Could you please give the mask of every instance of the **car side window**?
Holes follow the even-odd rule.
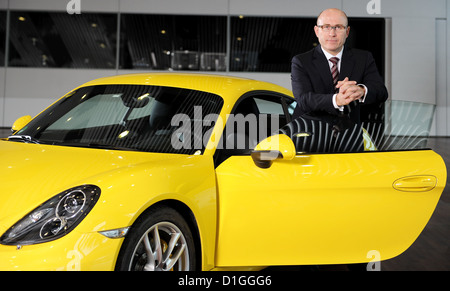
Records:
[[[296,99],[285,99],[287,111],[290,118],[289,122],[280,128],[279,133],[288,135],[294,143],[297,153],[337,153],[360,152],[366,150],[371,150],[371,141],[363,127],[350,121],[347,116],[337,116],[333,122],[326,122],[314,116],[305,115],[293,120],[294,111],[297,105]]]
[[[260,135],[258,139],[258,142],[271,135],[277,132],[278,129],[287,124],[287,118],[280,98],[269,100],[261,98],[255,97],[254,100],[257,106],[259,111],[258,126],[258,131]]]
[[[279,132],[290,137],[294,143],[297,153],[340,153],[361,152],[365,150],[364,130],[361,125],[351,123],[344,117],[338,120],[334,123],[325,122],[319,119],[304,116],[293,120],[281,128]]]
[[[333,120],[324,121],[317,117],[305,115],[291,121],[280,129],[279,133],[283,133],[291,137],[296,147],[297,152],[306,153],[338,153],[384,151],[413,150],[427,148],[428,138],[430,134],[436,105],[416,102],[411,102],[396,100],[392,100],[379,104],[372,104],[368,106],[361,106],[361,123],[357,124],[351,121],[346,114],[336,116]],[[292,99],[286,99],[288,114],[292,117],[296,104]]]
[[[294,111],[297,105],[297,102],[293,99],[284,99],[286,100],[288,113],[292,120],[292,117],[294,113]]]
[[[286,116],[281,95],[277,96],[261,93],[243,97],[237,102],[228,119],[216,155],[216,164],[219,164],[231,156],[238,155],[249,155],[258,143],[269,136],[278,132],[281,127],[285,126],[290,119]]]

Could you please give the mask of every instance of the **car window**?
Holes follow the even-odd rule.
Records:
[[[287,119],[284,113],[281,97],[266,95],[262,94],[245,98],[239,102],[228,119],[224,134],[227,136],[227,149],[237,149],[247,153],[256,146],[258,142],[277,132],[279,128],[287,123]]]
[[[288,113],[290,116],[291,117],[293,116],[295,108],[296,108],[297,104],[297,103],[294,99],[290,99],[290,98],[288,99],[284,99],[286,100]]]
[[[288,117],[285,114],[283,107],[282,97],[269,94],[258,93],[242,97],[237,103],[229,116],[224,130],[223,135],[216,152],[216,163],[220,163],[229,157],[235,155],[249,155],[251,152],[260,141],[277,132],[283,126],[287,124]]]
[[[91,128],[101,126],[106,126],[120,123],[129,109],[123,103],[121,98],[122,94],[100,94],[90,98],[78,106],[75,107],[48,127],[48,130],[80,129],[85,128]],[[132,120],[150,115],[154,104],[154,99],[150,102],[142,108],[134,108],[126,120]]]
[[[254,100],[258,109],[260,115],[261,114],[271,114],[284,115],[284,112],[282,104],[276,100],[267,100],[260,98],[255,97]]]
[[[211,132],[210,127],[214,125],[223,104],[223,100],[220,96],[210,93],[179,88],[136,85],[103,85],[80,88],[76,91],[70,93],[37,117],[17,134],[30,136],[42,143],[69,146],[107,148],[152,152],[192,154],[202,153],[206,146],[203,142],[208,139]],[[208,125],[203,124],[204,118],[208,119]]]
[[[382,112],[375,110],[377,113],[368,114],[363,120],[361,124],[355,124],[345,115],[337,116],[333,122],[326,122],[314,117],[302,116],[281,127],[279,133],[288,135],[293,141],[298,153],[339,153],[381,151],[414,150],[426,148],[436,105],[395,100],[384,103]]]

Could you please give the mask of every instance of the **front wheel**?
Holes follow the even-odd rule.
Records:
[[[116,266],[116,270],[129,271],[190,271],[195,270],[195,249],[194,242],[190,228],[181,215],[175,210],[168,207],[162,206],[156,208],[146,217],[131,228],[122,246]]]

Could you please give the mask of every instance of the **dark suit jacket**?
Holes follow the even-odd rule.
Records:
[[[294,112],[294,118],[305,115],[317,117],[326,121],[330,121],[334,118],[339,115],[339,111],[335,109],[332,102],[332,98],[334,91],[333,83],[329,64],[320,46],[318,46],[313,49],[303,54],[298,55],[293,58],[291,75],[293,92],[298,105]],[[343,80],[347,76],[351,81],[355,81],[359,84],[364,84],[368,89],[368,93],[363,104],[368,105],[386,101],[388,97],[388,92],[378,71],[373,57],[371,53],[363,50],[344,48],[341,63],[341,67],[339,76],[339,80]],[[360,109],[361,103],[358,101],[353,103],[349,116],[353,122],[360,124]]]

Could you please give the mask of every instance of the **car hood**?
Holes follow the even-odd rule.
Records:
[[[178,155],[107,150],[57,146],[12,142],[0,140],[0,232],[50,198],[70,188],[88,183],[95,183],[100,180],[106,175],[124,168],[134,167],[138,164],[176,158]]]

